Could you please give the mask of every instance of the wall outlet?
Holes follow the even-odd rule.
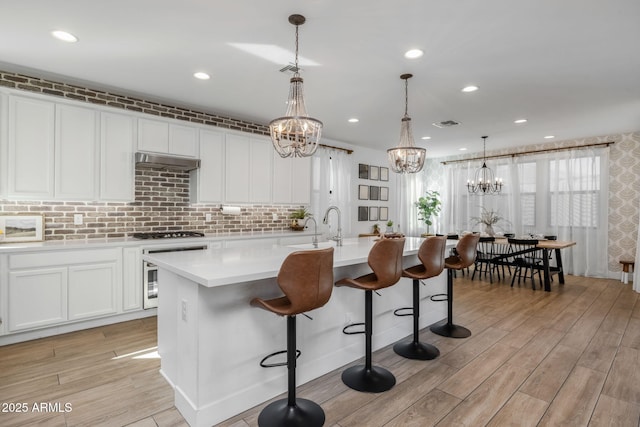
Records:
[[[182,300],[181,305],[181,313],[182,320],[186,322],[187,320],[187,302],[186,300]]]
[[[209,222],[212,221],[212,214],[210,213],[206,213],[205,216],[205,221]]]
[[[273,221],[277,221],[278,219],[278,215],[275,213],[272,214],[272,219]]]
[[[81,214],[74,214],[73,219],[74,217],[74,225],[82,225],[83,223],[83,215]]]

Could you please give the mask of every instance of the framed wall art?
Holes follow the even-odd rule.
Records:
[[[358,198],[360,200],[368,200],[369,198],[369,186],[365,185],[359,185],[359,189]]]
[[[379,172],[380,168],[377,166],[369,166],[369,179],[372,180],[379,180]]]
[[[359,206],[358,209],[358,221],[367,221],[369,217],[369,214],[368,207],[364,206]]]
[[[380,191],[380,187],[376,186],[370,186],[369,189],[369,199],[372,200],[379,200]]]
[[[379,173],[380,177],[380,181],[388,181],[389,179],[389,169],[386,167],[380,167]]]
[[[377,218],[381,221],[387,221],[388,219],[388,207],[379,207],[379,218]]]
[[[44,240],[44,215],[22,214],[2,214],[0,217],[0,242],[8,243],[11,242],[32,242]]]
[[[379,200],[383,201],[387,201],[389,200],[389,196],[388,187],[380,187],[379,190]]]
[[[369,207],[369,221],[377,221],[378,219],[378,207]]]
[[[369,166],[365,164],[359,164],[359,178],[362,179],[368,179],[369,177]]]

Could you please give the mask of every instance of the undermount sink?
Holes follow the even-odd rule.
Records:
[[[314,247],[313,243],[296,244],[292,245],[287,245],[287,247],[298,249],[317,249],[322,249],[335,246],[335,242],[333,241],[326,241],[322,242],[318,242],[318,247],[316,248]]]

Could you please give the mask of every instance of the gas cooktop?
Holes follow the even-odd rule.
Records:
[[[133,233],[131,237],[138,239],[154,239],[177,238],[200,237],[204,237],[204,233],[197,232],[191,231],[166,231],[164,232],[155,232],[137,233]]]

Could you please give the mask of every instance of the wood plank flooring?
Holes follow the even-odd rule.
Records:
[[[524,285],[510,288],[508,280],[493,283],[459,277],[455,285],[454,321],[471,329],[474,335],[466,339],[451,339],[434,335],[427,328],[421,332],[422,340],[437,345],[442,355],[433,361],[406,360],[396,355],[390,346],[374,353],[374,364],[384,366],[395,374],[398,384],[390,391],[379,394],[359,393],[344,386],[340,378],[342,368],[298,388],[298,395],[319,402],[325,411],[328,427],[383,426],[638,426],[640,422],[640,297],[629,286],[613,280],[568,276],[564,287],[553,282],[551,294]],[[154,317],[7,346],[0,349],[0,426],[129,426],[142,427],[187,425],[173,405],[173,392],[158,372],[160,362],[156,355],[156,323]],[[256,426],[261,405],[219,425],[226,427]],[[407,317],[408,336],[412,326]],[[420,292],[429,293],[426,286]]]

